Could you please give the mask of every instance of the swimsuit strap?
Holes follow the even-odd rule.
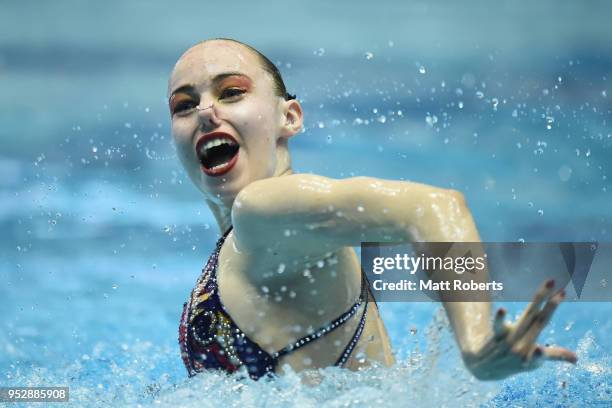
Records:
[[[367,311],[368,295],[367,285],[362,277],[360,297],[352,307],[327,325],[314,332],[299,339],[272,355],[275,364],[282,357],[335,330],[343,324],[355,314],[361,305],[365,302],[365,307],[358,326],[354,334],[335,364],[336,366],[340,366],[344,364],[352,352],[362,332],[365,325],[365,319]]]
[[[356,330],[351,339],[336,362],[335,366],[341,366],[347,361],[355,347],[364,329],[369,298],[368,284],[366,275],[361,270],[362,279],[360,296],[354,305],[348,310],[328,324],[311,334],[304,336],[275,353],[270,356],[272,360],[272,364],[267,367],[267,371],[273,371],[280,358],[292,352],[301,348],[319,338],[335,330],[356,314],[361,305],[365,303],[364,310]],[[216,267],[220,250],[226,238],[234,226],[230,226],[228,230],[219,238],[213,257],[214,266],[213,271],[214,277],[216,280]]]

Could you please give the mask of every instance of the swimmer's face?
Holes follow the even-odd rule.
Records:
[[[240,190],[253,181],[274,176],[287,169],[278,168],[286,165],[278,161],[280,147],[286,139],[301,129],[301,109],[297,101],[287,101],[276,95],[272,76],[264,70],[258,56],[246,47],[230,41],[212,40],[195,46],[187,51],[177,62],[169,82],[169,105],[172,118],[172,132],[179,156],[192,181],[209,199],[225,201],[236,196]]]

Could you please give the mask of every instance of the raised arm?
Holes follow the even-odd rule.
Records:
[[[316,257],[345,246],[356,246],[363,242],[419,242],[419,249],[427,252],[427,242],[479,242],[480,238],[470,212],[461,193],[417,183],[385,180],[364,177],[336,180],[314,175],[297,174],[258,181],[243,189],[236,199],[232,211],[237,249],[259,253],[266,251],[293,259],[303,256]],[[485,379],[502,378],[508,375],[537,367],[545,357],[574,362],[576,357],[571,351],[560,348],[544,348],[535,344],[538,335],[563,297],[561,293],[553,295],[550,284],[539,291],[536,298],[516,325],[504,324],[504,310],[497,313],[494,328],[491,317],[491,306],[489,302],[443,302],[465,363],[477,377]],[[488,279],[485,268],[481,276],[473,277],[483,282]],[[449,279],[453,276],[439,276],[440,279]]]
[[[383,180],[365,177],[337,180],[314,175],[297,174],[254,182],[240,192],[235,201],[232,212],[232,217],[238,242],[250,248],[270,245],[267,241],[261,240],[262,235],[279,240],[278,248],[291,254],[317,253],[345,246],[356,246],[365,241],[375,242],[426,241],[438,242],[479,240],[478,234],[460,193],[418,183]]]

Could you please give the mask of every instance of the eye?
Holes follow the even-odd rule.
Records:
[[[173,115],[177,114],[178,115],[184,115],[189,113],[197,107],[197,102],[191,98],[185,97],[183,96],[173,97],[170,103],[170,110]]]
[[[242,88],[234,87],[229,87],[231,88],[226,88],[222,90],[219,96],[219,99],[236,99],[245,93],[246,93],[246,90]]]
[[[197,106],[195,102],[193,101],[181,101],[175,105],[173,110],[173,114],[179,114],[179,115],[188,113],[192,110]]]

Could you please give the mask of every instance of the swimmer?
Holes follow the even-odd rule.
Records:
[[[337,180],[317,175],[292,173],[288,141],[302,131],[304,113],[298,100],[287,92],[277,67],[255,49],[232,39],[205,40],[186,51],[176,63],[169,81],[169,104],[173,135],[180,160],[193,183],[201,191],[218,224],[222,236],[184,306],[179,329],[181,355],[190,376],[211,368],[231,372],[243,370],[254,379],[283,371],[285,364],[297,371],[335,365],[355,369],[372,364],[393,365],[390,342],[375,302],[370,294],[353,247],[363,242],[416,242],[426,250],[427,242],[480,242],[479,235],[462,193],[425,184],[360,177]],[[516,323],[506,322],[504,308],[492,316],[489,302],[443,302],[466,368],[478,379],[499,379],[539,367],[546,359],[576,363],[576,354],[562,347],[536,345],[536,339],[564,297],[564,291],[555,291],[553,280],[545,283]]]

